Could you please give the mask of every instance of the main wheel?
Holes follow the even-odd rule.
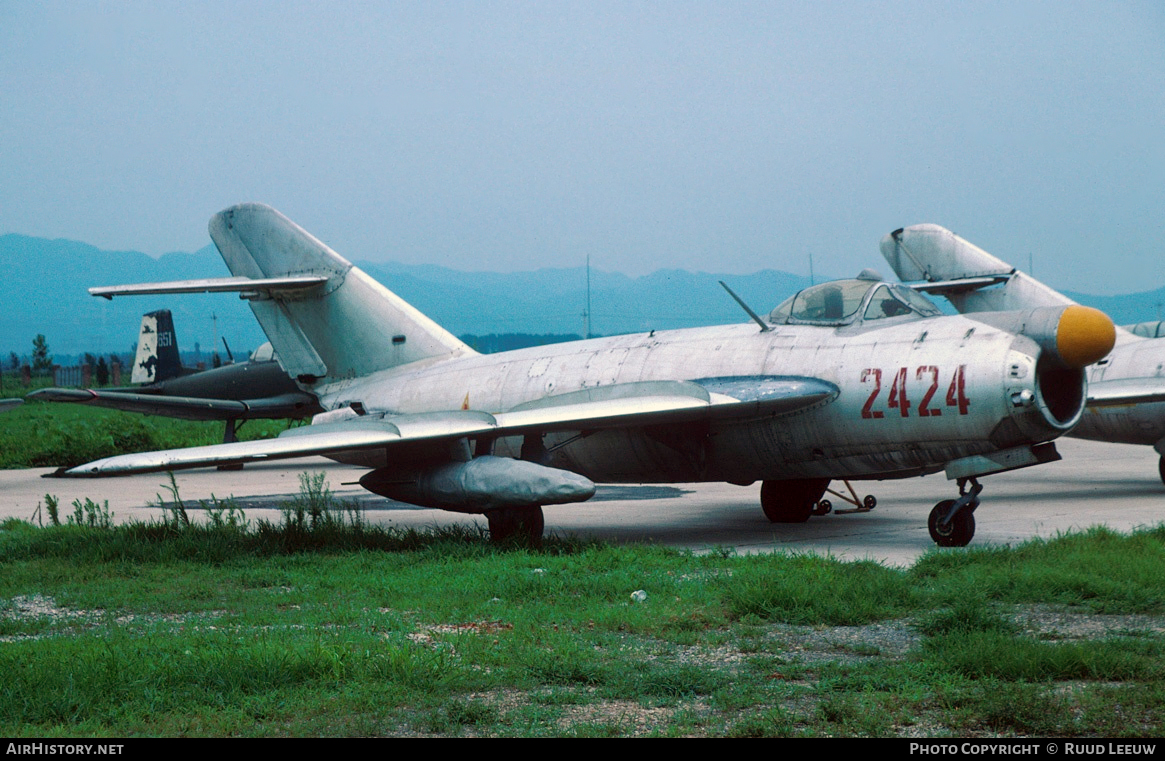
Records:
[[[1165,456],[1162,456],[1159,460],[1159,474],[1161,479],[1164,484],[1165,482]]]
[[[945,525],[940,524],[955,502],[954,500],[946,500],[937,504],[930,513],[928,520],[928,529],[932,539],[941,547],[959,547],[966,546],[974,536],[975,530],[975,523],[972,511],[965,509],[960,511]]]
[[[544,529],[544,515],[540,505],[535,506],[499,508],[486,513],[491,539],[495,544],[513,540],[528,543],[533,546],[540,546]]]
[[[792,523],[805,522],[813,513],[818,502],[824,494],[829,483],[829,479],[800,479],[780,481],[767,480],[762,483],[761,494],[761,506],[766,517],[773,523]]]

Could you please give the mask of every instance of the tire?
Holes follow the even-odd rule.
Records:
[[[968,545],[975,533],[975,523],[972,510],[963,509],[955,515],[947,526],[940,526],[939,522],[946,514],[954,504],[955,500],[946,500],[937,504],[932,510],[928,518],[928,529],[931,537],[937,545],[944,547],[962,547]]]
[[[763,512],[771,523],[798,523],[807,521],[813,513],[818,502],[824,494],[829,483],[829,479],[799,479],[782,481],[767,480],[762,483],[761,494],[761,504]]]
[[[491,541],[496,544],[508,542],[523,543],[533,546],[541,546],[544,529],[544,516],[540,504],[535,506],[500,508],[486,513],[489,526]]]

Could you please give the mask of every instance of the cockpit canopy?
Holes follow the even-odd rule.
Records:
[[[768,321],[773,324],[805,324],[829,326],[841,326],[856,322],[911,315],[918,317],[938,316],[942,313],[935,305],[912,289],[898,284],[885,283],[875,272],[864,271],[858,278],[828,282],[806,288],[784,302],[770,313]]]
[[[250,359],[251,362],[268,362],[275,360],[275,354],[271,342],[265,342],[252,352]]]

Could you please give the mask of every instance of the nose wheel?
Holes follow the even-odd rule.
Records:
[[[975,535],[975,522],[973,513],[980,503],[978,496],[984,487],[973,478],[958,480],[960,496],[957,500],[945,500],[935,505],[928,518],[928,531],[936,544],[943,547],[965,547]],[[967,490],[968,483],[971,488]]]

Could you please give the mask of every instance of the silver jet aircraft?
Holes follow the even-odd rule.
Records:
[[[938,503],[929,520],[932,537],[941,545],[965,545],[973,536],[981,476],[1059,459],[1051,440],[1071,429],[1082,415],[1086,391],[1085,366],[1109,352],[1114,336],[1111,320],[1096,310],[1076,305],[970,317],[944,315],[915,291],[871,276],[813,286],[788,299],[767,316],[744,324],[624,335],[488,355],[478,354],[291,221],[267,206],[245,203],[213,216],[209,233],[235,277],[218,280],[91,289],[96,295],[234,289],[248,300],[286,371],[327,410],[306,427],[291,429],[276,439],[112,457],[73,468],[65,476],[101,476],[318,455],[367,468],[360,484],[375,493],[418,505],[486,515],[494,539],[511,535],[542,536],[543,505],[584,501],[594,494],[595,483],[760,482],[763,514],[776,523],[809,519],[831,480],[904,478],[943,470],[958,483],[960,497]]]
[[[1065,308],[1076,302],[938,225],[922,224],[896,230],[882,239],[881,251],[902,281],[923,281],[912,286],[919,291],[944,295],[961,314],[1008,309]],[[1162,323],[1153,322],[1117,328],[1115,348],[1089,368],[1089,387],[1085,413],[1069,435],[1092,440],[1153,446],[1162,457],[1159,462],[1159,476],[1165,482],[1165,377],[1161,374],[1165,361],[1165,340],[1160,339]]]

